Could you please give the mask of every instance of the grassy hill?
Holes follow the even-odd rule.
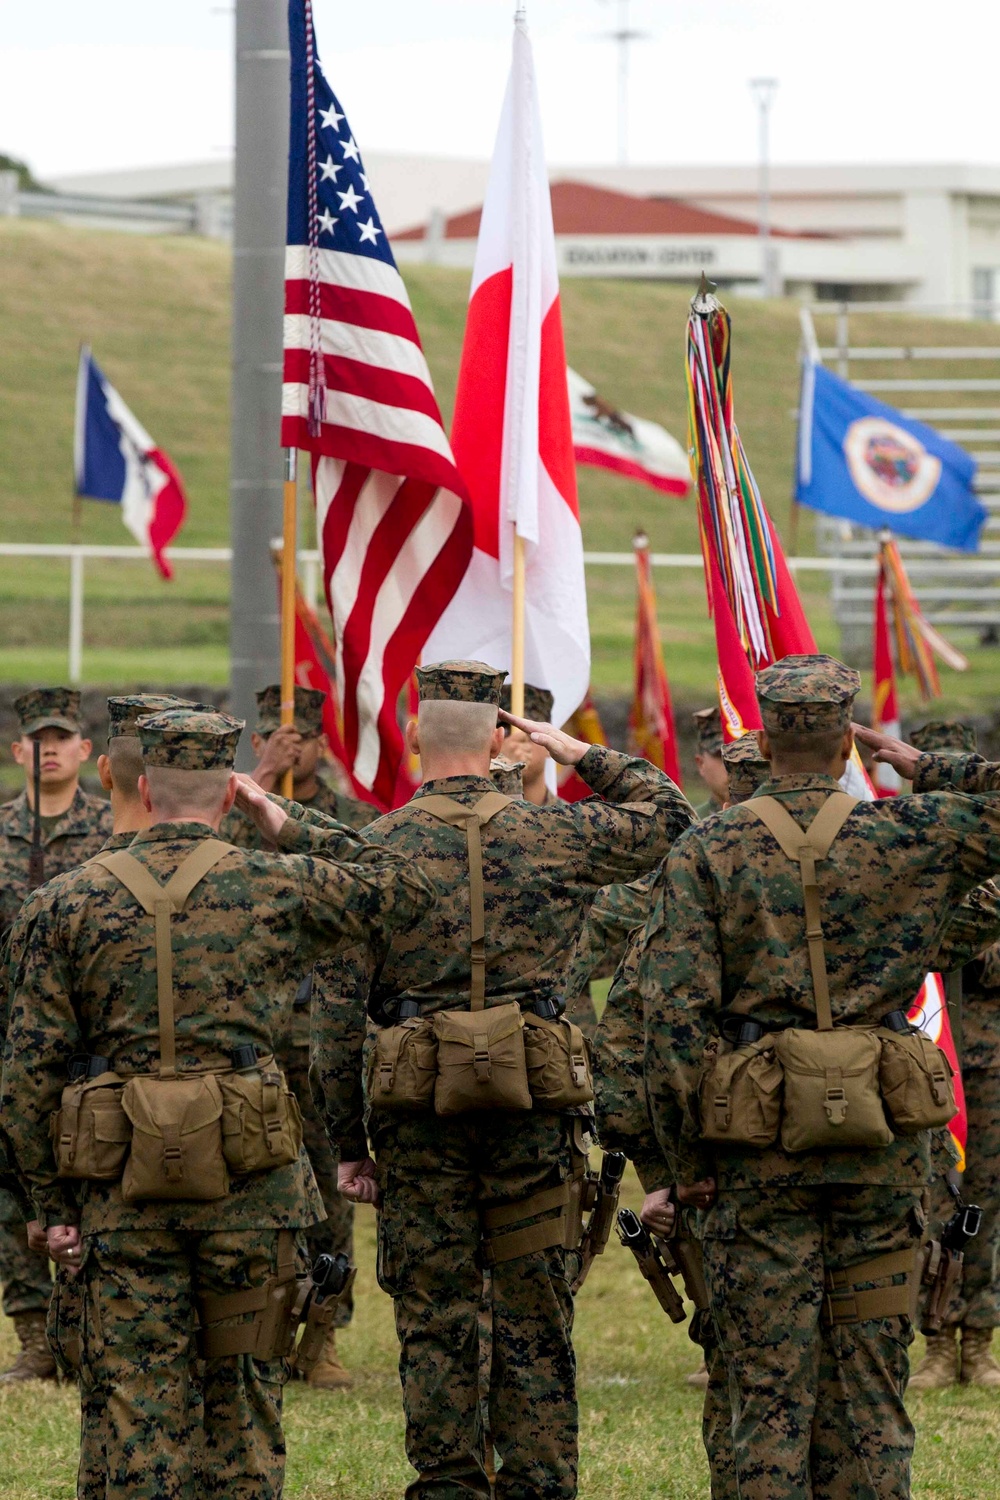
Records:
[[[0,541],[70,540],[73,406],[78,342],[90,341],[99,363],[184,473],[192,505],[182,541],[189,545],[224,545],[228,539],[229,252],[221,245],[185,238],[145,238],[8,220],[0,228]],[[184,564],[173,584],[161,584],[147,564],[90,563],[87,570],[85,675],[101,684],[224,682],[227,676],[228,582],[225,568]],[[665,424],[682,442],[685,436],[684,335],[688,293],[662,284],[571,280],[562,289],[568,360],[612,401]],[[765,501],[782,530],[787,525],[795,428],[790,413],[796,402],[798,318],[792,303],[733,302],[736,415]],[[0,559],[0,637],[5,643],[2,677],[9,681],[58,680],[65,674],[68,569],[64,563]],[[585,468],[579,477],[585,542],[591,550],[627,550],[633,530],[642,525],[658,550],[695,552],[698,544],[694,505]],[[715,658],[699,573],[656,574],[668,671],[679,700],[692,704],[711,696]],[[413,266],[405,274],[446,421],[450,419],[468,288],[468,274]],[[592,568],[589,575],[595,687],[628,694],[634,593],[629,569]],[[973,706],[988,692],[995,656],[977,652],[974,673],[948,681],[948,702]],[[83,539],[97,544],[128,541],[113,507],[84,504]],[[837,649],[823,577],[803,582],[807,608],[821,644]],[[910,318],[892,321],[893,338],[927,342],[941,326]],[[885,320],[871,317],[851,329],[859,343],[885,333]],[[955,324],[948,340],[975,342],[981,337],[974,324]],[[805,517],[799,545],[811,546],[811,523]]]

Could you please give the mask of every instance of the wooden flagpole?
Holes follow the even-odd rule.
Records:
[[[511,689],[511,712],[516,716],[524,716],[524,691],[525,679],[524,670],[525,648],[525,545],[524,540],[515,529],[514,540],[513,571]]]
[[[283,500],[283,539],[281,573],[281,726],[294,724],[296,567],[297,555],[297,449],[288,447],[285,451],[285,474]],[[290,799],[293,794],[293,771],[290,767],[284,774],[282,781],[282,795]]]

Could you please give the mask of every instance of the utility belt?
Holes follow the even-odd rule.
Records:
[[[120,851],[96,857],[154,918],[160,1058],[157,1074],[124,1076],[110,1070],[104,1058],[80,1059],[50,1124],[59,1176],[72,1179],[121,1182],[124,1201],[211,1201],[227,1196],[231,1177],[273,1170],[297,1160],[302,1142],[302,1124],[298,1106],[272,1056],[259,1060],[252,1045],[236,1048],[229,1068],[177,1074],[170,916],[181,910],[195,885],[233,848],[217,840],[205,840],[184,860],[165,887],[129,852]]]
[[[298,1104],[271,1056],[258,1059],[252,1046],[235,1049],[230,1069],[205,1069],[167,1078],[150,1074],[122,1075],[109,1069],[104,1058],[85,1058],[62,1092],[60,1108],[52,1115],[50,1129],[60,1179],[121,1182],[125,1201],[214,1200],[229,1193],[229,1178],[270,1171],[297,1161],[302,1141],[302,1124]]]
[[[942,1052],[898,1010],[889,1013],[878,1027],[833,1026],[815,863],[825,857],[857,799],[834,792],[804,832],[774,797],[755,797],[742,805],[766,825],[785,854],[799,863],[805,906],[806,932],[817,1019],[817,1029],[791,1028],[769,1031],[752,1017],[730,1012],[721,1017],[722,1037],[707,1048],[696,1097],[702,1139],[715,1145],[766,1148],[779,1141],[784,1152],[876,1149],[890,1144],[897,1135],[912,1135],[946,1125],[957,1112],[950,1064]]]
[[[205,1360],[248,1355],[259,1361],[289,1358],[300,1372],[307,1375],[318,1360],[339,1305],[349,1293],[356,1274],[345,1255],[320,1255],[307,1278],[296,1277],[295,1236],[291,1230],[278,1230],[277,1271],[260,1287],[232,1293],[204,1295],[196,1298],[199,1356]],[[304,1325],[302,1336],[296,1346],[297,1331]],[[226,1321],[240,1316],[237,1325]]]
[[[588,1047],[580,1029],[560,1013],[558,1002],[543,998],[528,1012],[516,1001],[485,1007],[485,906],[482,861],[482,828],[514,799],[490,791],[471,807],[442,795],[420,796],[409,805],[411,813],[423,812],[451,826],[465,829],[469,877],[470,943],[470,1010],[440,1011],[423,1018],[416,1002],[406,1001],[396,1009],[397,1024],[380,1025],[368,1072],[368,1099],[374,1108],[400,1113],[429,1112],[448,1117],[483,1110],[521,1112],[533,1109],[564,1110],[591,1103],[594,1096]]]
[[[594,1096],[588,1045],[580,1028],[559,1013],[556,1001],[542,1000],[527,1012],[516,1002],[466,1011],[444,1011],[422,1018],[415,1002],[404,1001],[399,1011],[414,1010],[396,1024],[379,1028],[368,1066],[368,1094],[372,1107],[394,1113],[433,1113],[444,1117],[489,1109],[520,1113],[534,1108],[559,1111],[589,1104]]]

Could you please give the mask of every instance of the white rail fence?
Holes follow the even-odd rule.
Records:
[[[70,571],[68,659],[68,681],[76,686],[82,681],[84,640],[85,566],[87,560],[109,560],[148,561],[148,554],[140,546],[73,544],[0,543],[0,558],[46,558],[69,561]],[[789,567],[796,572],[816,572],[874,578],[875,558],[858,556],[838,557],[825,555],[789,557]],[[315,604],[320,592],[320,556],[317,550],[301,550],[298,555],[299,573],[305,598]],[[177,548],[167,549],[167,557],[178,563],[229,564],[232,554],[229,548]],[[651,564],[658,569],[702,569],[701,553],[651,553]],[[996,576],[997,560],[965,559],[950,563],[951,576],[962,575],[972,579],[983,575]],[[587,567],[634,567],[632,552],[586,552],[583,557]],[[940,562],[910,558],[907,569],[915,582],[926,574],[940,573]]]

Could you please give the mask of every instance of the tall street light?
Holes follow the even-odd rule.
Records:
[[[780,295],[778,268],[770,237],[769,122],[771,108],[778,85],[778,80],[771,78],[750,79],[750,89],[758,108],[759,128],[759,195],[758,219],[761,260],[761,293],[767,297]]]
[[[630,28],[629,15],[630,0],[617,0],[618,22],[616,29],[603,35],[608,39],[614,40],[618,45],[618,161],[622,166],[627,162],[628,150],[628,103],[629,47],[632,42],[646,38],[650,34]]]

